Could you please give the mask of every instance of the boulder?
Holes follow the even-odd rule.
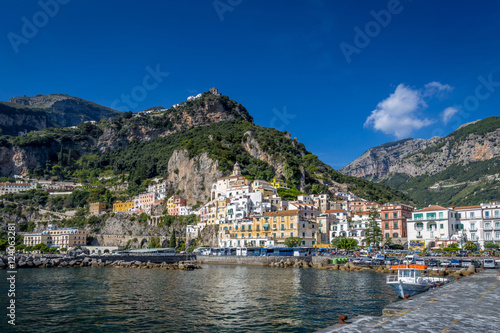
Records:
[[[337,264],[336,264],[332,266],[333,271],[334,270],[338,270],[339,269],[339,265]]]
[[[471,264],[468,268],[467,271],[471,273],[475,273],[475,266]]]

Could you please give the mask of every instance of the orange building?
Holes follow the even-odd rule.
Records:
[[[411,219],[414,208],[411,206],[403,204],[388,204],[380,207],[381,217],[381,224],[383,236],[386,238],[392,238],[392,243],[397,244],[404,245],[407,240],[407,219]]]

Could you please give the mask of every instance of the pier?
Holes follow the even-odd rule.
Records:
[[[382,317],[360,316],[346,321],[352,324],[337,324],[318,331],[315,333],[352,332],[381,332],[388,333],[411,332],[417,333],[422,332],[497,332],[500,325],[500,319],[497,314],[500,306],[500,276],[498,270],[486,270],[469,277],[465,277],[453,282],[413,297],[409,300],[401,300],[391,304],[384,308]]]

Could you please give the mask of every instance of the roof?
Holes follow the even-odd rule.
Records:
[[[337,209],[335,210],[326,210],[325,213],[338,213],[345,212],[345,210],[343,209]]]
[[[459,210],[472,209],[478,209],[482,208],[481,205],[471,205],[473,206],[468,206],[454,207],[455,210]]]
[[[445,208],[441,206],[433,205],[435,206],[431,206],[421,209],[417,210],[416,212],[432,211],[443,210],[448,210],[448,208]]]
[[[300,210],[282,210],[284,211],[268,212],[265,213],[261,216],[285,216],[298,215],[300,212]]]

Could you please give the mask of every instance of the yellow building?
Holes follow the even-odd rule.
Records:
[[[174,196],[170,196],[172,197],[168,198],[167,203],[167,209],[170,209],[175,208],[174,198],[175,200]]]
[[[268,212],[259,216],[255,216],[252,221],[243,220],[237,223],[224,223],[219,225],[219,246],[224,247],[251,246],[260,246],[284,244],[286,238],[293,237],[303,238],[301,246],[310,247],[314,246],[318,242],[316,241],[318,230],[317,223],[301,219],[300,214],[300,210],[284,210],[286,211]]]
[[[113,205],[113,212],[128,211],[130,211],[134,209],[134,201],[124,202],[120,201],[116,201]]]
[[[273,178],[271,182],[270,182],[273,187],[277,189],[281,188],[286,189],[288,189],[288,187],[282,183],[276,180],[276,178]]]
[[[104,212],[105,212],[106,207],[106,203],[96,202],[90,204],[89,211],[90,215],[98,215]]]

